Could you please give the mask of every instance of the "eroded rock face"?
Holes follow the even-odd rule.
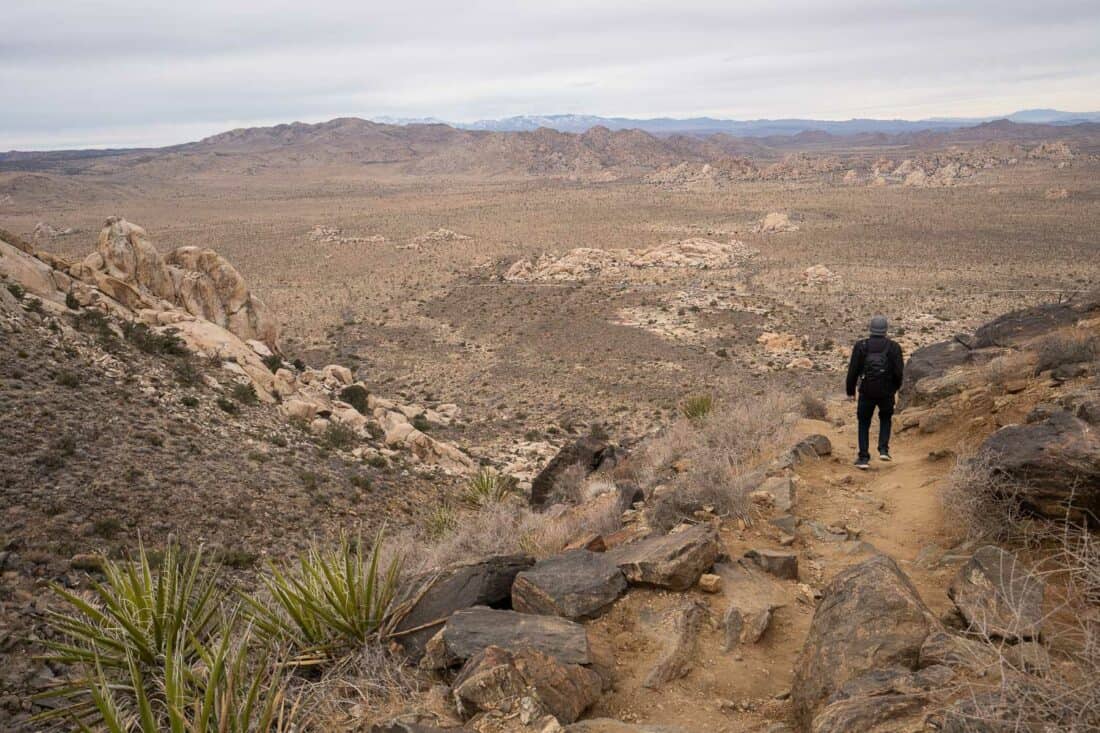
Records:
[[[627,582],[617,565],[604,554],[581,549],[568,552],[539,562],[532,568],[519,573],[512,588],[513,608],[520,612],[560,616],[573,620],[593,618],[610,606],[627,589]]]
[[[631,584],[654,586],[680,591],[687,590],[696,584],[701,576],[712,567],[719,554],[719,542],[717,532],[711,525],[697,525],[685,530],[649,538],[620,546],[605,554],[616,563]]]
[[[1087,519],[1095,524],[1100,516],[1100,434],[1089,424],[1062,409],[1029,424],[1007,426],[991,434],[979,449],[979,453],[995,473],[1011,481],[1018,489],[1018,497],[1039,514],[1056,519],[1066,518]]]
[[[891,668],[875,670],[854,679],[843,686],[829,698],[828,704],[814,719],[811,727],[812,733],[891,733],[904,730],[921,730],[926,705],[929,701],[929,694],[949,682],[955,673],[945,667],[930,667],[915,674],[905,669]]]
[[[816,609],[807,638],[795,667],[792,696],[795,713],[803,726],[809,727],[814,717],[831,695],[850,681],[872,670],[891,667],[912,670],[917,668],[921,646],[928,634],[939,624],[921,599],[910,581],[890,557],[878,555],[837,575],[829,585]]]
[[[578,467],[586,474],[598,469],[604,456],[612,447],[607,441],[589,434],[562,448],[559,452],[533,480],[530,498],[530,505],[539,509],[552,503],[556,497],[556,485],[571,468]]]
[[[101,231],[94,252],[73,268],[72,274],[83,282],[94,285],[130,309],[157,308],[159,300],[224,328],[244,340],[258,340],[274,350],[277,346],[277,325],[259,299],[250,293],[241,275],[230,263],[211,249],[183,247],[162,256],[151,242],[144,229],[119,217],[110,217]]]
[[[1032,572],[1012,554],[994,546],[985,546],[976,551],[969,561],[961,567],[947,593],[969,624],[972,631],[987,637],[997,637],[1012,641],[1039,637],[1042,625],[1045,584],[1041,576]]]

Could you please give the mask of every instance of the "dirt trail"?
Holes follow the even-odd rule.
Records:
[[[802,463],[797,469],[797,499],[792,512],[802,521],[791,549],[798,553],[800,582],[779,580],[775,585],[779,604],[764,635],[757,644],[742,644],[730,652],[723,651],[722,617],[734,598],[729,587],[712,596],[695,589],[685,595],[636,589],[593,625],[612,643],[616,657],[615,687],[590,714],[673,727],[683,731],[727,732],[784,730],[778,725],[789,720],[788,694],[795,664],[814,612],[809,589],[821,589],[837,573],[879,551],[893,556],[904,568],[932,610],[942,615],[952,606],[945,592],[957,563],[945,550],[955,544],[945,526],[940,497],[943,479],[955,462],[949,457],[933,461],[928,454],[957,444],[959,435],[920,435],[914,430],[898,433],[893,442],[894,462],[873,461],[871,470],[861,473],[850,464],[857,451],[853,404],[836,402],[829,407],[833,422],[803,420],[797,427],[798,435],[825,434],[833,444],[833,456]],[[699,637],[694,667],[684,679],[673,681],[655,690],[644,688],[643,681],[672,640],[672,619],[684,603],[696,600],[707,605],[711,621]],[[729,556],[735,561],[750,549],[784,549],[780,530],[765,519],[748,528],[728,527],[722,535]],[[847,527],[844,534],[829,531]]]

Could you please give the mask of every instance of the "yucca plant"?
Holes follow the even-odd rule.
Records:
[[[400,558],[396,556],[383,569],[381,557],[384,535],[380,531],[368,553],[343,537],[335,550],[324,550],[312,545],[295,566],[281,568],[272,563],[262,582],[270,598],[262,600],[246,596],[245,601],[257,632],[270,642],[288,641],[298,655],[291,661],[301,665],[322,663],[345,651],[377,638],[396,589],[400,571]]]
[[[67,612],[49,612],[48,621],[63,640],[47,642],[51,661],[73,666],[76,673],[65,683],[38,696],[60,700],[61,704],[41,716],[40,720],[67,718],[80,730],[200,733],[279,730],[294,714],[286,710],[281,665],[273,664],[265,650],[255,662],[250,659],[248,629],[239,642],[232,641],[239,625],[237,613],[224,614],[215,571],[203,569],[201,551],[184,558],[175,543],[168,546],[157,569],[141,544],[135,562],[103,561],[104,583],[92,583],[89,599],[55,585],[54,591],[71,606]]]
[[[462,493],[462,501],[473,507],[482,508],[503,502],[518,492],[517,480],[513,477],[484,468],[467,481]]]
[[[290,730],[297,715],[297,707],[287,705],[283,666],[273,662],[266,652],[253,661],[249,653],[250,632],[246,631],[237,643],[232,641],[237,624],[235,617],[226,622],[216,643],[203,650],[197,663],[190,663],[183,652],[186,632],[182,632],[177,644],[169,647],[156,670],[147,670],[133,654],[129,655],[128,678],[123,686],[112,681],[98,663],[88,689],[97,727],[116,733],[159,733],[166,730],[175,733],[246,733]],[[94,730],[87,719],[74,716],[77,727],[85,732]]]
[[[714,406],[714,401],[712,396],[707,394],[700,394],[687,397],[682,402],[680,407],[682,414],[690,420],[697,421],[702,420],[708,416],[712,411]]]
[[[92,582],[90,598],[83,597],[55,584],[51,589],[71,606],[68,612],[49,611],[47,622],[59,633],[61,640],[45,642],[52,652],[46,658],[56,663],[76,666],[81,672],[68,683],[46,692],[45,697],[63,698],[66,702],[48,715],[67,716],[74,712],[90,710],[90,690],[93,685],[92,671],[98,669],[109,677],[131,677],[130,670],[136,665],[139,671],[155,669],[171,649],[189,662],[199,658],[205,645],[219,625],[220,615],[214,572],[202,569],[200,551],[189,558],[182,558],[177,546],[169,545],[156,573],[143,545],[139,545],[136,562],[104,560],[105,583]]]

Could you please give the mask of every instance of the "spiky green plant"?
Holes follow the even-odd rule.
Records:
[[[53,590],[70,606],[65,612],[50,612],[47,619],[61,639],[49,642],[49,660],[74,667],[68,681],[38,696],[57,700],[59,704],[41,716],[41,720],[68,719],[80,730],[104,729],[115,732],[171,730],[175,733],[239,732],[276,729],[287,716],[281,666],[272,663],[266,650],[255,663],[249,653],[250,632],[246,630],[241,641],[233,643],[239,615],[223,613],[215,572],[203,569],[201,551],[185,558],[176,545],[170,544],[156,570],[142,544],[134,562],[103,560],[104,583],[92,583],[89,599],[56,585]]]
[[[384,534],[379,532],[370,550],[364,553],[359,542],[354,545],[343,537],[335,550],[325,550],[312,545],[295,566],[281,568],[272,562],[262,582],[271,599],[262,601],[245,596],[252,621],[260,635],[270,641],[288,641],[297,654],[293,661],[302,665],[321,663],[343,652],[377,638],[395,592],[400,572],[401,560],[396,555],[385,568],[381,567]]]
[[[680,407],[682,414],[690,420],[695,421],[703,420],[712,412],[714,405],[714,401],[712,396],[708,394],[700,394],[687,397],[682,402]]]
[[[489,469],[483,468],[466,482],[462,494],[462,499],[466,504],[478,508],[484,508],[507,500],[518,492],[516,478]]]
[[[425,521],[424,530],[427,535],[430,539],[437,540],[447,535],[457,527],[458,518],[454,510],[449,504],[441,504],[435,508]]]
[[[237,624],[234,616],[224,626],[217,642],[203,650],[197,663],[189,663],[183,651],[185,631],[160,660],[161,664],[153,670],[147,670],[133,654],[129,655],[128,679],[121,686],[97,664],[88,689],[91,702],[86,717],[72,716],[79,730],[92,731],[94,725],[115,733],[159,733],[166,730],[175,733],[245,733],[290,730],[297,715],[296,706],[287,706],[284,667],[274,662],[267,651],[255,659],[250,659],[250,632],[246,630],[238,643],[232,641]]]

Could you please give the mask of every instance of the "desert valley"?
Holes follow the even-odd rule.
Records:
[[[846,135],[652,134],[638,130],[496,132],[348,119],[235,130],[170,148],[0,153],[0,729],[99,729],[114,711],[129,730],[153,730],[177,716],[192,730],[552,731],[1087,731],[1100,727],[1100,549],[1095,538],[1100,499],[1100,124],[1021,124],[1003,120],[944,130]],[[879,312],[908,358],[892,462],[855,472],[855,411],[843,396],[849,352]],[[177,641],[158,626],[164,612],[110,604],[124,586],[154,598],[170,568],[210,591],[204,607],[180,590],[191,626]],[[163,667],[174,654],[184,657],[176,709]],[[232,718],[251,690],[270,717]],[[214,649],[223,648],[239,677],[216,678]],[[206,689],[221,727],[199,726]],[[120,638],[143,637],[131,656]]]

